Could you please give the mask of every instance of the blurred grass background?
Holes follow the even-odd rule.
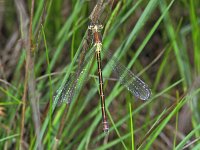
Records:
[[[92,62],[91,67],[87,68],[86,81],[76,93],[77,97],[72,102],[64,121],[65,122],[60,139],[55,139],[59,131],[63,112],[66,108],[65,104],[54,109],[52,102],[57,89],[69,78],[69,74],[74,73],[87,31],[89,16],[94,8],[97,1],[81,0],[59,0],[29,1],[18,0],[10,1],[0,0],[0,107],[0,149],[109,149],[196,149],[200,149],[200,105],[199,101],[200,69],[200,1],[188,0],[175,1],[171,0],[140,0],[136,1],[128,0],[112,0],[103,3],[105,8],[99,18],[104,28],[102,32],[104,49],[108,50],[133,72],[138,75],[148,84],[152,91],[152,95],[149,101],[136,100],[134,96],[117,82],[114,78],[107,60],[103,59],[103,69],[105,96],[110,128],[108,136],[102,130],[100,100],[98,89],[97,66],[95,61]],[[50,107],[45,109],[48,102]]]

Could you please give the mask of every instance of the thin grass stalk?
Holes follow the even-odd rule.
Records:
[[[24,88],[22,98],[22,109],[21,114],[20,131],[20,136],[19,145],[19,149],[23,149],[23,144],[25,140],[23,136],[24,132],[25,117],[26,105],[27,98],[28,84],[28,55],[27,57],[27,61],[25,65],[25,71],[26,69],[24,83]],[[30,49],[29,43],[28,40],[28,23],[28,16],[25,10],[23,1],[18,2],[15,0],[15,5],[16,3],[17,10],[19,13],[19,17],[21,29],[21,36],[23,40],[24,38],[25,44],[26,42],[25,48],[27,51],[27,56],[28,54],[28,49]]]

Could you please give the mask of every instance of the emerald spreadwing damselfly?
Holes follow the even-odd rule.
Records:
[[[115,73],[117,77],[119,82],[137,98],[142,100],[146,100],[150,99],[151,91],[147,84],[143,82],[140,78],[135,75],[127,68],[119,62],[117,58],[113,56],[110,52],[105,52],[105,51],[102,47],[102,40],[100,32],[103,27],[102,25],[98,24],[92,24],[88,26],[88,29],[92,32],[94,44],[93,47],[86,55],[83,59],[81,58],[77,71],[74,75],[70,75],[70,76],[66,83],[57,91],[57,95],[58,97],[56,101],[53,101],[58,105],[65,103],[70,104],[75,95],[82,85],[83,81],[81,80],[83,79],[82,74],[84,74],[87,67],[90,66],[92,58],[96,54],[97,63],[98,67],[99,87],[99,91],[101,100],[101,105],[102,117],[103,129],[106,133],[107,132],[109,131],[109,127],[106,115],[105,103],[105,99],[103,85],[102,67],[101,60],[101,53],[103,53],[105,58],[106,56],[110,62],[112,69]]]

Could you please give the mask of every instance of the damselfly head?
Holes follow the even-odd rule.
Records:
[[[103,25],[99,24],[90,23],[90,25],[88,27],[89,30],[92,30],[93,34],[95,32],[100,32],[101,29],[103,29]]]

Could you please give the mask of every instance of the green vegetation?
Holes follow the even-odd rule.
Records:
[[[75,149],[95,149],[99,150],[112,149],[139,149],[143,150],[154,149],[173,149],[177,150],[184,149],[200,149],[200,76],[200,1],[190,0],[139,0],[135,1],[129,0],[104,2],[100,14],[96,19],[105,27],[102,31],[104,52],[102,56],[105,98],[106,98],[106,109],[110,127],[109,134],[105,134],[102,129],[102,117],[100,104],[99,85],[95,55],[91,55],[95,50],[92,46],[93,42],[87,28],[97,1],[79,0],[62,0],[30,1],[23,2],[16,0],[14,4],[9,1],[0,1],[0,49],[0,141],[0,149]],[[107,51],[113,54],[119,61],[145,81],[153,91],[150,99],[146,101],[138,100],[125,88],[118,82],[111,68],[110,60],[105,58]],[[70,105],[65,102],[58,106],[54,103],[58,101],[60,90],[69,79],[76,78],[76,70],[83,65],[85,65]],[[80,61],[83,53],[87,53],[85,59]],[[84,60],[90,63],[84,64]]]

